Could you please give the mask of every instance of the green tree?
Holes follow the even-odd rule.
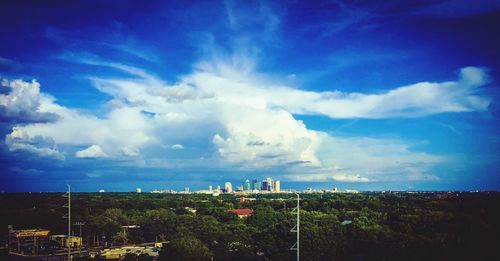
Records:
[[[126,244],[128,241],[129,240],[127,231],[126,230],[122,230],[122,231],[117,232],[115,236],[113,237],[113,241],[118,242],[123,242],[121,243]]]
[[[184,236],[173,239],[170,243],[163,247],[160,253],[159,260],[186,260],[201,261],[210,260],[213,256],[212,252],[209,249],[203,242],[196,238],[192,236]]]

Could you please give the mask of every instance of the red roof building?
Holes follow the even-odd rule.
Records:
[[[254,211],[251,209],[245,208],[247,209],[237,209],[227,211],[230,212],[237,214],[239,218],[242,218],[247,217],[252,215]]]

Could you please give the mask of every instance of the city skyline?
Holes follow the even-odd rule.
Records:
[[[197,189],[230,181],[237,190],[236,181],[249,179],[250,187],[269,176],[286,183],[286,189],[331,188],[364,190],[500,190],[500,113],[498,84],[500,80],[500,3],[482,0],[470,5],[457,0],[410,3],[399,2],[301,1],[292,2],[198,1],[171,3],[153,0],[143,4],[127,1],[97,1],[45,2],[3,1],[0,5],[0,33],[5,36],[0,43],[0,191],[62,191],[69,183],[77,191],[129,191],[139,187],[148,192],[156,188]]]

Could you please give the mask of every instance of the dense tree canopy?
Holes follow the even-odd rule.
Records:
[[[500,193],[371,193],[349,194],[303,194],[301,204],[301,260],[476,260],[482,257],[500,257],[498,234],[500,230]],[[72,220],[86,222],[82,229],[82,235],[86,244],[94,245],[106,243],[117,245],[126,243],[167,242],[161,253],[162,260],[260,260],[292,260],[296,254],[289,249],[295,241],[295,235],[289,231],[295,224],[295,215],[290,211],[296,206],[295,198],[289,194],[256,195],[257,200],[240,203],[237,197],[232,195],[222,195],[218,197],[203,195],[112,193],[74,193],[72,197]],[[66,220],[62,218],[66,210],[63,206],[66,199],[55,193],[41,194],[0,194],[0,226],[2,233],[1,240],[6,242],[7,225],[13,225],[16,229],[40,227],[50,229],[55,234],[67,232]],[[247,218],[239,218],[228,210],[236,208],[252,208],[255,214]],[[79,235],[79,227],[74,226],[74,232]]]

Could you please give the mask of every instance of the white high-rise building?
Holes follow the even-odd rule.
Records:
[[[264,190],[270,191],[274,191],[274,180],[271,178],[266,178],[267,188]]]
[[[276,192],[280,192],[280,181],[278,180],[276,180],[274,184],[274,191]]]
[[[232,193],[233,189],[232,191],[232,184],[230,182],[226,182],[224,188],[225,188],[225,192],[228,193]]]
[[[141,193],[142,191],[142,189],[140,188],[136,188],[135,191],[137,193]]]
[[[208,188],[209,192],[212,192],[212,187],[211,184]]]

